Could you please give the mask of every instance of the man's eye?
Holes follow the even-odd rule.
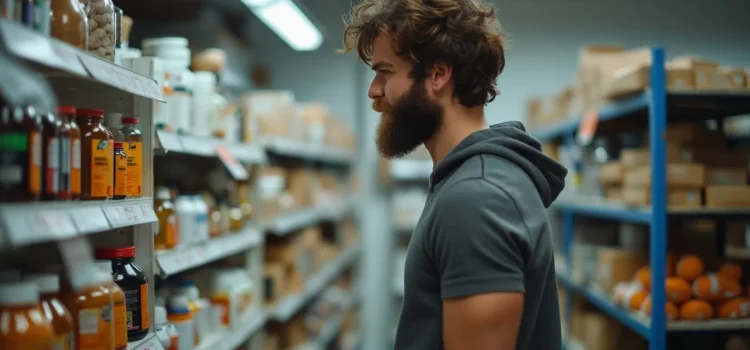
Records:
[[[384,70],[378,70],[378,73],[383,74],[388,74],[392,72],[385,70]]]

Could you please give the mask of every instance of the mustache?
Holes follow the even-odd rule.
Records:
[[[392,106],[383,99],[379,98],[380,99],[374,99],[372,103],[372,109],[377,112],[382,113],[386,113],[391,111],[392,110]]]

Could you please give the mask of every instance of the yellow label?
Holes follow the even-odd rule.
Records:
[[[127,162],[127,158],[124,154],[120,153],[118,154],[119,149],[116,149],[114,155],[115,174],[114,175],[114,196],[127,196],[127,181],[128,175]],[[123,148],[126,148],[127,143],[124,143]]]
[[[71,174],[70,172],[71,180],[71,193],[74,195],[80,195],[81,191],[81,142],[79,138],[71,138]]]
[[[64,334],[59,334],[54,337],[52,346],[51,350],[75,350],[74,337],[73,333],[62,333]]]
[[[91,144],[91,197],[111,197],[113,194],[113,183],[114,169],[113,160],[114,156],[113,151],[113,142],[108,140],[96,139],[92,139]]]
[[[126,305],[124,301],[114,305],[114,315],[115,343],[115,347],[118,348],[126,347],[128,342],[127,335],[127,326]]]
[[[125,143],[125,152],[127,155],[127,196],[141,196],[142,192],[142,163],[143,157],[142,142],[138,141]]]
[[[224,293],[214,294],[211,300],[212,306],[217,307],[220,313],[219,318],[222,325],[229,325],[230,319],[230,298],[228,294]]]
[[[86,308],[79,310],[77,346],[79,350],[96,350],[109,349],[112,335],[112,308],[108,305],[103,307],[90,308]]]
[[[31,131],[29,139],[29,174],[28,172],[29,180],[29,191],[33,194],[40,194],[42,182],[41,174],[42,162],[42,141],[40,132]]]

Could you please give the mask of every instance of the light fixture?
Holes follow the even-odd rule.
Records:
[[[292,0],[242,0],[245,5],[268,27],[283,40],[293,49],[297,51],[310,51],[318,49],[322,45],[323,38],[319,29],[315,26]]]

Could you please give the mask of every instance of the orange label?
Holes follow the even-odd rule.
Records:
[[[74,335],[71,333],[65,333],[63,334],[59,334],[55,336],[52,346],[51,350],[75,350],[74,339]]]
[[[42,138],[40,133],[33,131],[30,133],[29,144],[29,191],[34,194],[40,194],[41,192],[42,179],[41,175],[42,161]]]
[[[81,142],[79,138],[71,138],[71,174],[70,172],[71,180],[71,193],[74,195],[80,195],[81,191]]]
[[[141,305],[140,303],[141,311],[141,329],[143,330],[149,328],[150,319],[149,319],[148,296],[149,291],[148,288],[148,282],[140,286],[141,294],[140,292],[141,298]]]
[[[114,305],[114,323],[115,337],[114,341],[115,345],[115,348],[120,348],[127,347],[128,340],[127,337],[127,328],[126,305],[124,301]]]
[[[114,181],[114,196],[124,196],[128,195],[127,191],[128,177],[129,176],[127,166],[127,157],[122,153],[122,149],[116,148],[114,151],[114,164],[115,168]],[[122,148],[126,148],[127,142]]]
[[[91,197],[111,197],[113,194],[113,177],[114,173],[113,156],[113,142],[108,140],[96,139],[92,139],[91,144]]]
[[[111,340],[111,331],[112,309],[109,305],[96,308],[86,308],[79,310],[79,319],[77,327],[78,331],[77,344],[79,350],[96,350],[109,349]]]
[[[176,215],[172,214],[167,218],[166,233],[166,243],[168,247],[173,247],[177,245],[178,241],[177,242],[178,223]]]
[[[219,294],[221,295],[216,295],[212,297],[211,302],[212,306],[219,306],[220,318],[222,325],[229,325],[230,319],[230,314],[229,310],[230,306],[230,300],[228,296],[223,294]]]
[[[124,143],[125,152],[127,156],[127,196],[141,196],[142,192],[142,142],[138,141],[132,142]]]

